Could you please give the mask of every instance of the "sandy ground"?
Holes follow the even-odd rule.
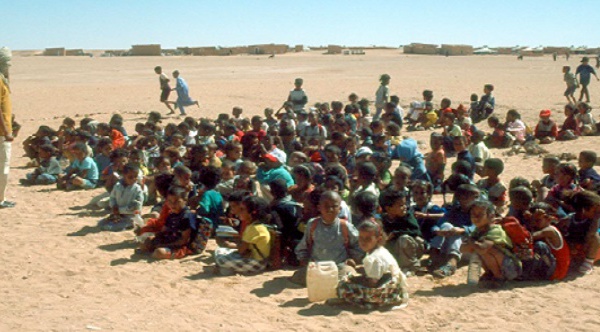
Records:
[[[562,124],[563,90],[561,67],[567,63],[563,57],[554,63],[550,57],[517,59],[513,56],[451,57],[403,55],[395,51],[368,51],[364,56],[323,55],[315,52],[277,56],[273,59],[261,56],[208,57],[86,58],[15,57],[11,74],[14,111],[23,128],[13,147],[13,157],[8,198],[19,203],[15,209],[0,211],[0,257],[0,331],[58,331],[111,330],[115,331],[204,330],[388,330],[392,329],[421,331],[490,329],[506,331],[553,330],[598,330],[600,326],[600,268],[591,275],[559,283],[517,283],[497,291],[481,291],[466,285],[465,267],[448,280],[436,281],[429,277],[409,278],[411,298],[408,308],[391,312],[377,311],[369,313],[348,307],[333,307],[308,302],[306,290],[295,288],[285,280],[291,271],[268,272],[258,276],[217,277],[213,275],[211,254],[214,244],[202,255],[175,261],[151,262],[133,254],[132,233],[100,233],[94,226],[103,213],[83,208],[92,197],[101,193],[102,189],[86,192],[60,192],[51,187],[21,187],[17,181],[27,173],[21,142],[42,123],[57,127],[65,115],[80,119],[87,113],[100,120],[107,120],[113,112],[122,112],[129,130],[151,110],[167,111],[158,101],[160,91],[153,67],[160,64],[169,72],[177,68],[190,85],[192,95],[200,99],[201,109],[190,108],[190,114],[197,117],[212,117],[230,111],[233,106],[242,106],[246,115],[260,114],[265,107],[278,108],[286,97],[295,77],[303,77],[310,102],[344,100],[352,91],[373,100],[380,73],[391,74],[391,92],[399,95],[403,104],[419,98],[422,89],[433,89],[437,104],[442,97],[450,97],[455,104],[468,101],[471,92],[480,94],[484,83],[495,83],[498,112],[503,116],[510,107],[520,110],[527,123],[534,127],[539,109],[550,108],[558,122]],[[506,156],[496,149],[495,154],[506,162],[505,182],[517,174],[531,179],[542,177],[540,157]],[[598,150],[598,137],[587,137],[573,142],[551,144],[551,152],[577,152],[583,149]],[[600,84],[593,82],[591,88],[593,105],[599,106]],[[412,136],[425,141],[429,132],[420,132]],[[577,67],[579,58],[574,56],[568,64]]]

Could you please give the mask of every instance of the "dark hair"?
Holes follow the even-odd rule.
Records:
[[[198,178],[198,182],[200,183],[208,189],[214,189],[221,180],[221,169],[213,166],[206,166],[200,170]]]
[[[471,93],[470,100],[473,101],[478,101],[478,95],[474,93],[472,95]]]
[[[342,180],[339,177],[332,175],[326,177],[324,183],[326,183],[329,181],[333,181],[335,184],[339,189],[339,190],[343,190],[344,188],[344,184]]]
[[[168,189],[167,194],[167,196],[175,196],[180,199],[187,200],[188,196],[188,192],[183,188],[178,186],[172,186]]]
[[[390,133],[391,136],[396,136],[400,135],[401,128],[394,122],[389,122],[386,128]]]
[[[430,181],[422,180],[415,180],[411,182],[411,191],[415,190],[414,189],[414,188],[419,187],[424,188],[430,197],[433,196],[434,190],[433,185]]]
[[[472,171],[472,166],[468,161],[464,160],[458,160],[451,165],[451,169],[453,173],[457,174],[461,174],[465,175],[470,176],[470,175]]]
[[[484,167],[492,170],[498,175],[502,173],[504,169],[504,164],[502,160],[498,158],[488,158],[484,163]]]
[[[480,191],[478,187],[472,184],[462,184],[460,185],[459,185],[455,192],[455,197],[466,196],[479,195]]]
[[[347,173],[344,167],[340,165],[329,165],[325,168],[324,173],[325,171],[325,176],[334,176],[338,178],[343,182],[345,182],[347,178]]]
[[[378,200],[376,195],[369,191],[362,191],[355,196],[353,200],[353,207],[358,211],[365,217],[373,217],[377,210],[378,204]]]
[[[75,122],[72,118],[68,117],[67,117],[63,119],[63,124],[64,124],[71,127],[75,126],[76,123]]]
[[[293,168],[292,173],[298,175],[302,176],[308,179],[311,179],[313,172],[309,166],[304,164],[300,164],[302,165],[297,165],[297,166]]]
[[[597,155],[594,151],[588,150],[584,150],[580,152],[580,157],[583,161],[588,162],[595,163],[597,159]]]
[[[516,118],[517,119],[521,119],[521,116],[519,112],[515,109],[511,109],[507,111],[507,116],[512,116]]]
[[[495,207],[489,200],[478,198],[480,199],[475,200],[470,207],[470,211],[471,211],[476,207],[481,207],[485,209],[486,215],[490,216],[491,215],[495,215]]]
[[[325,152],[329,152],[334,154],[338,156],[338,157],[341,156],[342,152],[340,148],[337,146],[333,144],[330,144],[325,147]]]
[[[161,196],[166,197],[168,193],[168,191],[172,183],[173,183],[174,175],[167,173],[161,173],[157,175],[156,175],[154,179],[154,183],[157,190]]]
[[[486,84],[485,83],[484,88],[490,91],[493,91],[494,90],[494,86],[491,84]]]
[[[123,170],[122,169],[123,174],[126,174],[130,172],[134,172],[139,173],[139,169],[138,165],[131,163],[127,163],[129,164],[124,165]]]
[[[105,131],[111,132],[111,128],[109,124],[105,123],[99,123],[97,126],[97,130],[100,131],[100,130]]]
[[[487,122],[495,125],[498,125],[500,122],[499,118],[497,116],[491,115],[493,116],[488,117],[487,121],[489,121]]]
[[[518,201],[523,202],[529,204],[531,203],[533,199],[533,195],[531,191],[527,188],[523,186],[518,186],[509,190],[509,197],[510,201]]]
[[[82,142],[78,142],[73,145],[73,149],[76,150],[83,152],[87,152],[87,148],[86,144]]]
[[[288,194],[288,189],[287,184],[285,180],[281,178],[269,182],[269,187],[275,199],[280,199],[286,197]]]
[[[192,173],[192,171],[187,167],[183,165],[179,165],[173,168],[173,173],[175,176],[182,175],[191,175]]]
[[[361,231],[374,232],[377,236],[381,236],[381,238],[378,243],[378,248],[386,244],[387,238],[382,226],[378,221],[372,220],[366,220],[363,222],[357,227],[359,232]]]
[[[237,191],[233,191],[229,196],[227,200],[229,202],[243,202],[241,201],[245,200],[243,199],[253,194],[249,191],[243,190],[235,190]]]
[[[533,214],[534,213],[538,210],[542,210],[547,215],[553,216],[556,217],[557,209],[555,208],[551,205],[545,202],[536,202],[538,203],[534,203],[529,209],[529,212]]]
[[[528,180],[523,177],[519,176],[512,178],[511,181],[509,183],[509,190],[516,187],[521,186],[526,188],[530,190],[532,189],[531,184]]]
[[[544,157],[542,162],[545,163],[550,163],[550,164],[555,166],[560,164],[560,159],[556,156],[552,155],[548,155]]]
[[[270,211],[269,204],[267,200],[261,197],[253,196],[248,196],[243,199],[242,203],[246,208],[252,217],[252,221],[260,221],[268,223],[270,222]]]
[[[559,171],[569,176],[573,179],[575,179],[577,175],[577,169],[575,165],[571,163],[562,163],[557,166],[557,171]]]
[[[383,208],[391,206],[397,201],[401,199],[406,199],[407,197],[406,193],[403,191],[394,190],[390,189],[388,189],[381,192],[378,201],[379,205]]]
[[[358,173],[360,177],[372,182],[375,178],[377,175],[377,169],[375,165],[371,162],[364,162],[357,165],[356,166],[356,170]]]
[[[111,152],[109,158],[111,162],[112,162],[117,159],[125,157],[128,157],[129,155],[128,151],[122,148],[118,148],[120,149],[116,149]]]
[[[589,209],[596,205],[600,205],[600,196],[594,192],[586,190],[583,190],[579,192],[571,193],[570,198],[568,194],[566,200],[568,204],[580,210],[585,209]]]

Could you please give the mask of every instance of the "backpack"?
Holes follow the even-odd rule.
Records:
[[[269,244],[270,248],[270,254],[267,258],[254,243],[252,245],[262,259],[267,261],[267,266],[272,270],[276,270],[281,268],[283,264],[283,259],[281,253],[281,233],[275,225],[269,224],[263,224],[269,232],[270,238]]]
[[[534,256],[533,239],[531,233],[514,217],[505,217],[499,222],[503,229],[511,240],[513,245],[512,251],[518,259],[523,260],[531,260]]]

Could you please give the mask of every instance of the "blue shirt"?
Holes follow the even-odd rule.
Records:
[[[82,161],[75,159],[70,166],[69,169],[73,170],[77,170],[77,173],[80,173],[82,171],[87,170],[87,176],[84,178],[91,181],[97,181],[99,177],[99,174],[97,166],[93,159],[90,157],[85,157]]]
[[[213,224],[213,226],[218,225],[220,216],[223,216],[223,202],[222,195],[214,189],[210,189],[204,193],[197,209],[197,214],[201,216],[205,217],[211,220]]]
[[[579,74],[580,76],[580,80],[581,84],[586,84],[590,82],[591,74],[595,74],[595,69],[591,66],[588,64],[582,64],[577,67],[576,71],[576,75]]]
[[[294,181],[292,177],[288,171],[282,166],[275,168],[267,170],[263,168],[259,168],[257,172],[257,179],[260,184],[267,185],[274,180],[281,178],[285,180],[288,187],[294,185]]]

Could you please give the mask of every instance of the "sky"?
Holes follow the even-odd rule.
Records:
[[[398,46],[415,42],[439,44],[443,43],[498,46],[599,46],[600,25],[595,22],[593,15],[586,17],[586,12],[595,12],[598,0],[499,0],[495,1],[445,0],[397,1],[365,0],[347,1],[329,0],[265,1],[225,0],[78,0],[0,0],[2,31],[0,35],[0,45],[20,50],[56,47],[91,49],[127,49],[134,44],[161,44],[163,48],[210,46],[232,46],[271,43],[313,46],[332,44],[351,46]]]

